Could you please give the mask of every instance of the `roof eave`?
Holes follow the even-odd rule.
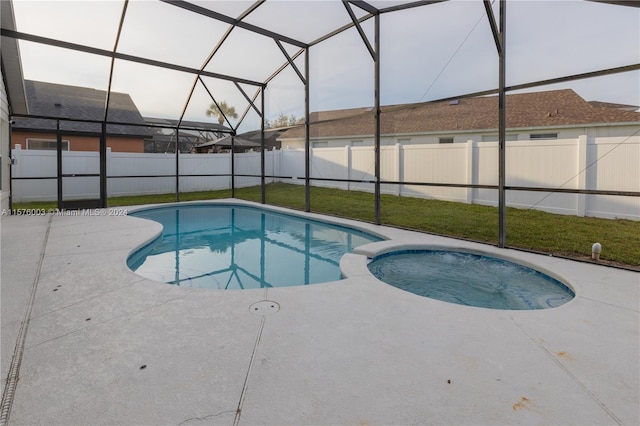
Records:
[[[1,52],[2,75],[5,83],[11,111],[11,113],[22,114],[29,114],[28,109],[24,84],[20,53],[17,39],[2,37],[1,42],[2,47]],[[14,13],[11,1],[1,1],[0,5],[1,27],[12,30],[16,29]]]
[[[586,0],[588,1],[607,4],[619,6],[623,6],[640,8],[640,3],[636,0]]]

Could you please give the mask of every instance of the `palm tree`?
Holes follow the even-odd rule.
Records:
[[[205,114],[209,117],[217,117],[219,125],[222,125],[224,123],[225,117],[230,118],[237,118],[238,116],[236,112],[234,107],[230,106],[223,100],[219,105],[219,109],[215,102],[210,105]]]

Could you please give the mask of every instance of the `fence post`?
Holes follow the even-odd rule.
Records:
[[[309,187],[313,185],[311,180],[313,173],[313,168],[315,159],[314,158],[314,150],[313,146],[310,146],[308,155],[309,161],[308,173],[309,181]],[[310,187],[309,190],[310,192]]]
[[[113,190],[110,188],[114,185],[109,185],[109,180],[108,178],[113,174],[112,155],[112,148],[107,146],[106,149],[106,172],[105,170],[106,176],[106,197],[108,198],[112,196]]]
[[[586,189],[587,163],[587,135],[580,135],[577,140],[577,153],[578,157],[577,166],[577,173],[578,177],[577,182],[577,189]],[[586,194],[577,194],[576,211],[576,215],[583,218],[586,214],[587,206],[586,207],[587,201]]]
[[[274,165],[273,172],[274,176],[282,176],[281,170],[282,168],[282,150],[273,150],[272,153],[273,153]],[[281,180],[279,177],[278,178],[274,178],[274,182],[280,182]]]
[[[467,160],[466,169],[466,179],[465,183],[469,185],[474,184],[474,163],[475,145],[474,141],[470,139],[466,143],[466,162]],[[473,204],[473,199],[474,189],[469,186],[466,190],[466,204]]]
[[[228,156],[228,164],[227,162],[228,170],[227,168],[228,174],[228,184],[229,188],[231,191],[231,198],[235,198],[235,180],[234,173],[235,173],[233,161],[233,157],[232,153],[219,153],[218,155]]]
[[[397,182],[401,182],[403,173],[402,166],[402,158],[401,154],[402,146],[400,143],[396,143],[394,152],[395,154],[395,166],[396,172],[394,177]],[[402,185],[397,183],[395,196],[401,196],[401,192]]]
[[[351,176],[351,148],[350,144],[346,144],[345,147],[344,157],[345,165],[345,177],[347,180],[346,184],[347,186],[347,190],[348,192],[351,188],[351,182],[349,181]]]

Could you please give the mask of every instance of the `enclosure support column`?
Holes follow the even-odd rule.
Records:
[[[374,47],[375,51],[374,62],[374,80],[375,90],[374,88],[375,104],[375,169],[375,223],[379,225],[381,223],[380,212],[380,132],[381,128],[380,93],[380,15],[379,13],[375,15],[375,34]]]
[[[309,48],[306,48],[305,55],[305,211],[310,213],[310,111],[309,105],[310,101],[309,64]]]
[[[179,199],[179,128],[176,127],[176,139],[175,164],[175,186],[176,190],[175,195],[175,201],[177,202],[181,201]]]
[[[107,157],[106,159],[107,151],[107,145],[106,138],[107,126],[104,120],[102,123],[102,131],[100,139],[99,154],[100,168],[100,208],[107,208]]]
[[[380,40],[380,12],[366,2],[351,2],[359,7],[374,15],[374,45],[372,46],[365,32],[362,28],[351,7],[350,2],[344,1],[343,3],[365,46],[369,52],[374,62],[374,113],[375,121],[374,144],[374,161],[375,165],[374,190],[374,197],[375,223],[380,225],[380,139]]]
[[[499,233],[498,240],[498,247],[505,247],[506,233],[506,206],[505,183],[506,168],[505,153],[506,145],[505,141],[506,137],[505,72],[505,65],[506,59],[505,55],[506,47],[505,37],[506,19],[506,0],[500,0],[499,7],[500,14],[499,27],[496,24],[490,0],[484,0],[484,5],[498,54],[499,66],[498,110],[498,229]]]
[[[115,56],[111,56],[108,86],[104,106],[104,114],[102,124],[102,129],[99,146],[100,176],[100,208],[107,208],[107,161],[106,157],[107,151],[107,140],[106,142],[107,128],[106,124],[109,114],[110,101],[114,70],[115,60]],[[115,43],[112,51],[114,55],[117,50],[128,6],[128,1],[125,1],[122,9]]]
[[[12,124],[10,124],[14,121],[10,119],[9,124],[9,133],[7,143],[3,148],[8,150],[8,154],[9,164],[5,163],[5,166],[8,170],[8,188],[9,193],[8,198],[8,206],[10,211],[14,210],[13,209],[13,186],[12,182],[13,178],[12,176],[13,172],[13,166],[14,164],[12,154],[13,156],[12,149],[13,144],[12,141]],[[0,178],[4,179],[4,175]],[[0,159],[2,156],[0,154]]]
[[[506,0],[500,0],[500,23],[499,27],[500,35],[499,64],[499,94],[498,98],[499,116],[499,166],[499,180],[498,184],[499,188],[499,237],[498,246],[502,248],[505,247],[506,237],[506,196],[505,192],[506,158],[505,145],[506,131],[505,78],[505,64],[506,60],[505,56],[506,48],[505,32],[506,22]]]
[[[261,203],[264,204],[266,203],[265,185],[265,137],[264,133],[265,127],[265,94],[264,96],[265,87],[261,87],[261,109],[262,113],[261,128]]]
[[[231,162],[231,197],[235,199],[235,160],[234,155],[235,145],[234,147],[235,142],[234,137],[235,139],[235,132],[231,134],[231,152],[230,156]]]
[[[63,191],[62,168],[62,136],[60,130],[60,120],[56,120],[56,135],[57,169],[57,199],[58,209],[61,210],[63,209]]]

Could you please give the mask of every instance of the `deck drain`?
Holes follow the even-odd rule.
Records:
[[[273,314],[279,311],[280,307],[278,303],[271,301],[266,300],[264,301],[257,302],[251,305],[249,309],[251,313],[256,314],[254,315],[264,316]]]

